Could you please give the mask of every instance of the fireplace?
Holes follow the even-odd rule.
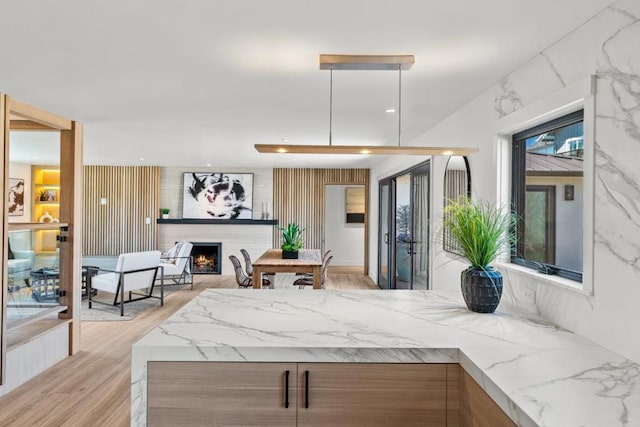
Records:
[[[193,246],[191,253],[193,260],[193,274],[221,274],[222,243],[218,242],[192,242]]]

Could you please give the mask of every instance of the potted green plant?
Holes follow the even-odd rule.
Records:
[[[162,219],[168,219],[169,217],[169,215],[170,209],[166,208],[161,208],[160,210]]]
[[[298,259],[298,251],[302,248],[303,242],[302,237],[303,229],[301,229],[297,223],[290,223],[285,227],[280,227],[282,234],[282,242],[281,246],[283,259]]]
[[[443,226],[450,234],[460,249],[462,256],[472,265],[461,273],[461,289],[466,304],[470,311],[485,313],[493,313],[500,302],[503,282],[502,275],[490,265],[495,259],[501,250],[513,241],[514,215],[497,205],[482,201],[473,201],[466,197],[461,197],[458,201],[452,201],[444,210]]]

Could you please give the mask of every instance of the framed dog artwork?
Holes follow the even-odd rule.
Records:
[[[253,173],[207,173],[185,172],[183,184],[183,219],[252,219],[253,179]]]

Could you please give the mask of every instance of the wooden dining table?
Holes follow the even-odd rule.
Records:
[[[282,249],[268,249],[256,260],[252,263],[253,267],[253,287],[257,289],[261,288],[262,282],[262,274],[272,274],[285,272],[290,273],[309,273],[313,274],[313,289],[321,289],[321,276],[322,258],[320,249],[300,249],[298,259],[282,259]]]

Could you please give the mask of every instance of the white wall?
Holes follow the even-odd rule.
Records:
[[[337,266],[364,266],[364,224],[347,224],[345,211],[346,207],[346,187],[359,187],[352,185],[326,185],[325,190],[325,227],[324,248],[332,250],[333,259],[331,264]]]
[[[595,241],[593,251],[593,296],[550,284],[543,278],[511,270],[505,273],[505,299],[537,312],[544,317],[640,363],[640,340],[629,335],[626,331],[640,324],[640,312],[637,308],[640,291],[640,170],[637,166],[640,153],[640,93],[637,86],[640,79],[640,3],[636,0],[620,0],[524,64],[481,95],[409,144],[429,144],[439,146],[475,146],[481,150],[469,157],[472,179],[472,191],[476,197],[494,202],[505,185],[498,173],[499,136],[496,129],[499,119],[513,116],[542,102],[553,103],[559,93],[591,75],[597,75],[595,91],[595,204],[585,207],[586,215],[593,209]],[[437,289],[459,289],[459,272],[464,266],[439,249],[440,245],[432,245],[432,286]],[[385,159],[372,169],[371,203],[370,207],[372,230],[377,223],[377,190],[376,179],[419,162],[414,159]],[[432,163],[432,216],[435,220],[432,229],[437,229],[442,213],[443,179],[446,157],[435,157]],[[370,251],[371,275],[375,276],[377,261],[377,241],[372,237]],[[535,296],[534,304],[526,304],[523,295],[529,289]]]
[[[208,224],[204,225],[184,224],[159,224],[159,250],[166,251],[177,241],[183,240],[195,242],[222,242],[222,274],[228,275],[233,274],[233,267],[227,256],[234,254],[242,260],[240,249],[245,248],[253,259],[257,259],[266,249],[273,247],[273,225],[258,225]],[[263,203],[268,202],[273,206],[273,170],[269,168],[246,169],[240,168],[207,168],[194,167],[190,168],[161,168],[160,187],[160,207],[170,208],[170,218],[182,218],[183,188],[183,172],[202,172],[253,173],[253,219],[260,219],[262,214],[261,209]]]

